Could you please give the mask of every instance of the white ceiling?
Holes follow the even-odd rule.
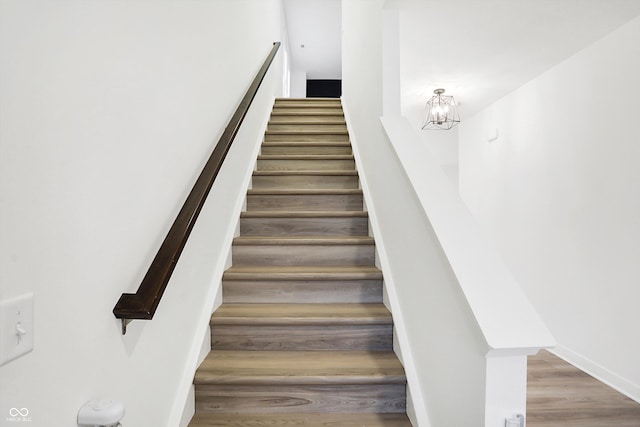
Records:
[[[436,87],[443,87],[461,103],[460,110],[463,119],[471,115],[617,28],[640,14],[640,0],[387,0],[386,7],[400,8],[400,42],[403,114],[411,116],[421,115],[426,101]],[[307,72],[308,78],[341,78],[341,0],[284,0],[293,69]]]
[[[401,83],[403,115],[422,114],[426,101],[437,87],[443,87],[461,103],[460,110],[462,117],[471,115],[532,79],[640,14],[640,0],[398,0],[400,10]]]
[[[284,5],[292,64],[292,71],[306,71],[308,79],[341,79],[341,0],[284,0]]]

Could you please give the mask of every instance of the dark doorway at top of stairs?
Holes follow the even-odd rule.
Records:
[[[327,98],[340,98],[341,94],[341,80],[319,79],[317,80],[307,80],[307,97],[310,98],[318,97]]]

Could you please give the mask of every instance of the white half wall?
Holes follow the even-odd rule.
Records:
[[[640,266],[638,260],[640,236],[640,167],[640,103],[640,18],[636,18],[460,124],[459,132],[460,154],[460,191],[467,205],[492,236],[509,267],[559,343],[556,353],[640,402],[640,313],[638,309]],[[498,138],[488,143],[497,133]]]
[[[280,92],[282,64],[277,60],[229,155],[152,321],[133,321],[124,337],[111,310],[122,292],[135,292],[159,246],[227,122],[281,32],[281,5],[279,0],[160,1],[0,0],[0,300],[31,292],[35,294],[35,351],[0,367],[0,421],[1,425],[12,407],[28,409],[32,427],[76,425],[77,410],[89,399],[106,397],[124,401],[127,413],[122,425],[135,427],[178,426],[181,418],[224,265],[273,97]]]
[[[407,374],[410,399],[408,411],[415,425],[422,427],[445,425],[484,425],[485,359],[486,342],[473,321],[473,317],[432,229],[380,123],[383,102],[382,81],[382,0],[343,0],[343,102],[359,171],[385,278],[385,285],[394,319],[399,353]],[[462,387],[454,378],[464,378]],[[444,351],[433,351],[434,345]]]

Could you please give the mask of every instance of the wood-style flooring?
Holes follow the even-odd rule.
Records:
[[[640,404],[630,399],[556,356],[546,351],[540,351],[537,355],[528,357],[528,366],[527,427],[640,427]]]

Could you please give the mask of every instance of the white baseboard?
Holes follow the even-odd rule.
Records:
[[[558,345],[552,349],[548,350],[555,355],[582,370],[605,384],[640,404],[640,385],[631,382],[606,368],[583,356],[561,345]]]

